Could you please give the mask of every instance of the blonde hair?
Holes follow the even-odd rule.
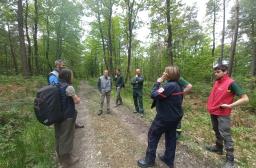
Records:
[[[167,75],[168,80],[172,80],[177,81],[180,79],[180,72],[178,67],[176,66],[168,66],[165,68],[165,72]]]

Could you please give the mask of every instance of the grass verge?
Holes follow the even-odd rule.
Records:
[[[37,121],[34,114],[33,105],[33,101],[37,88],[46,85],[45,77],[33,77],[33,78],[24,80],[21,76],[0,76],[0,109],[1,107],[0,117],[0,167],[7,168],[24,168],[22,167],[31,168],[29,167],[37,168],[47,168],[56,167],[53,157],[54,155],[54,136],[52,127],[48,127],[44,126]]]
[[[193,87],[193,93],[185,97],[183,105],[184,112],[184,116],[182,120],[182,126],[183,132],[181,137],[179,141],[188,147],[189,151],[193,152],[197,156],[201,158],[207,158],[213,161],[217,165],[221,165],[225,159],[225,155],[221,156],[212,154],[206,151],[204,147],[208,144],[214,144],[215,139],[211,124],[210,118],[208,113],[206,109],[206,100],[210,91],[211,86],[209,85],[196,83]],[[255,126],[256,117],[252,110],[250,111],[249,105],[245,105],[245,106],[233,109],[232,116],[232,136],[234,141],[235,147],[235,160],[239,167],[244,168],[256,167],[255,155],[256,151],[256,131],[256,124]],[[145,116],[144,118],[146,122],[151,122],[155,115],[155,109],[150,109],[151,103],[150,92],[153,85],[152,83],[147,83],[147,81],[144,85],[144,95],[143,100],[144,104]],[[128,83],[121,93],[124,103],[130,108],[132,113],[134,109],[132,97],[132,89]],[[90,79],[88,83],[96,87],[97,80],[93,79]],[[113,100],[115,97],[115,90],[113,86],[112,97]]]

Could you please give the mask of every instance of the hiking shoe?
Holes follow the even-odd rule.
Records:
[[[68,167],[75,164],[79,161],[79,158],[71,154],[67,154],[63,155],[60,159],[60,162],[62,166],[67,167]]]
[[[98,115],[99,117],[103,112],[103,110],[99,110]]]
[[[79,157],[73,156],[75,155],[70,154],[66,162],[69,166],[72,165],[73,165],[79,161]]]
[[[234,156],[232,152],[233,152],[233,149],[229,150],[227,150],[226,158],[226,162],[223,168],[234,168],[235,167],[234,160]]]
[[[178,140],[179,139],[181,135],[181,131],[176,131],[176,140]]]
[[[75,123],[75,127],[76,129],[80,128],[84,128],[84,125],[77,123]]]
[[[145,160],[147,159],[141,159],[137,161],[137,165],[142,168],[144,168],[153,167],[155,164],[155,162],[151,161],[153,162],[149,162]]]
[[[166,159],[164,155],[160,155],[158,154],[159,159],[163,162],[169,167],[167,168],[173,168],[175,166],[170,164],[166,161]]]
[[[213,146],[206,146],[206,150],[207,150],[214,153],[221,155],[223,155],[223,148],[221,147],[219,147],[215,145]]]
[[[234,161],[228,161],[230,160],[226,161],[225,166],[224,164],[223,168],[235,168],[235,166]]]

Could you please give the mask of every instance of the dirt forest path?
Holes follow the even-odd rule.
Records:
[[[147,132],[149,127],[149,123],[147,123],[137,115],[131,112],[133,111],[124,105],[114,108],[113,99],[112,100],[111,107],[112,113],[110,114],[103,113],[103,115],[99,116],[97,114],[99,107],[99,94],[97,90],[83,81],[80,84],[78,95],[81,97],[81,103],[77,106],[78,112],[78,121],[86,126],[82,129],[76,129],[74,144],[74,154],[79,155],[81,161],[71,168],[137,168],[137,160],[143,157],[145,153],[147,142]],[[209,162],[204,159],[196,157],[187,150],[186,146],[179,144],[178,143],[175,162],[177,168],[210,168]],[[157,157],[155,167],[160,168],[165,168],[168,166],[164,165]],[[162,153],[164,141],[162,138],[156,153]]]

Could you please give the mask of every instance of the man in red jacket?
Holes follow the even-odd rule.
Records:
[[[230,115],[233,107],[240,105],[249,101],[248,97],[240,87],[233,79],[228,76],[228,67],[222,64],[214,67],[214,73],[216,80],[210,94],[208,98],[208,110],[210,114],[213,128],[216,138],[216,144],[213,146],[209,146],[205,148],[208,150],[219,154],[223,154],[223,142],[224,140],[224,145],[226,152],[226,159],[225,168],[234,167],[234,148],[233,141],[231,135],[231,119]],[[239,99],[235,102],[234,99],[235,95],[239,96]]]

